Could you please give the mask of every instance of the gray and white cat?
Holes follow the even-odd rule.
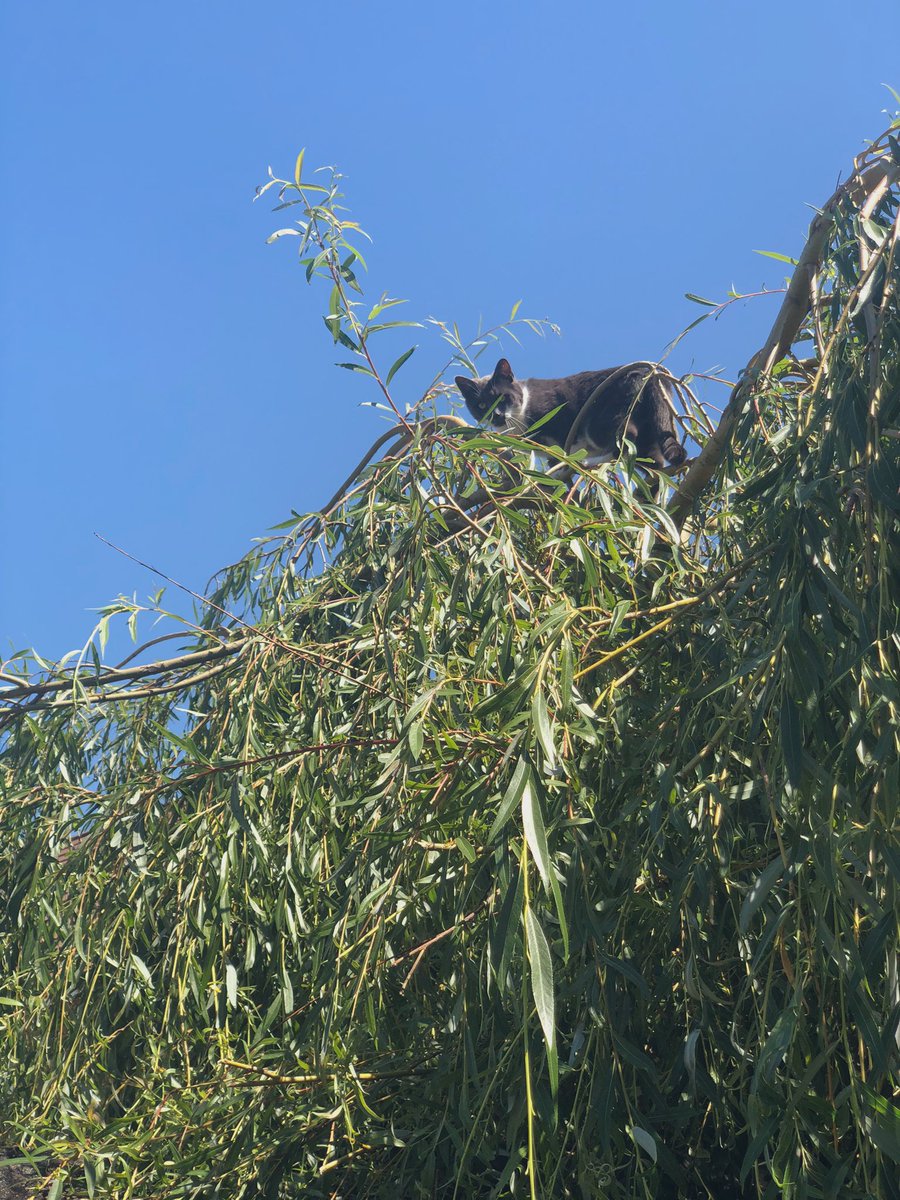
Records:
[[[584,372],[559,379],[515,379],[507,358],[500,358],[492,375],[473,379],[457,375],[455,381],[472,415],[479,421],[488,420],[496,429],[532,436],[540,445],[566,447],[571,428],[597,388],[608,381],[584,414],[569,452],[586,449],[585,465],[614,460],[623,432],[634,443],[638,457],[651,459],[660,467],[682,464],[688,455],[677,439],[668,390],[661,377],[644,363],[627,364],[623,367]],[[532,435],[528,430],[548,414],[553,413]]]

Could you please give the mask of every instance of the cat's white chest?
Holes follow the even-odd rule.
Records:
[[[523,385],[521,391],[521,397],[508,398],[504,411],[505,427],[507,432],[520,434],[525,432],[531,423],[529,419],[529,389]]]

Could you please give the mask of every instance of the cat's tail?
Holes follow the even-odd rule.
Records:
[[[660,448],[662,453],[669,464],[673,466],[679,466],[685,462],[687,458],[687,453],[684,448],[677,440],[673,432],[664,432],[661,437],[660,442]]]

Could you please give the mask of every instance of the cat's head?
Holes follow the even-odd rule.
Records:
[[[471,379],[461,376],[455,377],[455,382],[461,393],[469,410],[477,421],[487,421],[500,430],[508,426],[511,414],[520,404],[522,397],[522,385],[515,379],[508,359],[500,358],[492,375]]]

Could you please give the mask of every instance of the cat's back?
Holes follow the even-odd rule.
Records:
[[[591,389],[623,368],[617,367],[583,371],[571,375],[557,378],[531,378],[521,382],[532,392],[553,391],[563,390],[578,394],[583,393],[588,394]]]
[[[585,404],[597,388],[609,381],[609,385],[598,399],[607,404],[620,400],[630,392],[629,384],[641,374],[639,366],[626,365],[585,371],[558,378],[533,378],[522,381],[528,396],[534,403],[546,405],[551,401],[557,404],[563,404],[576,412]]]

